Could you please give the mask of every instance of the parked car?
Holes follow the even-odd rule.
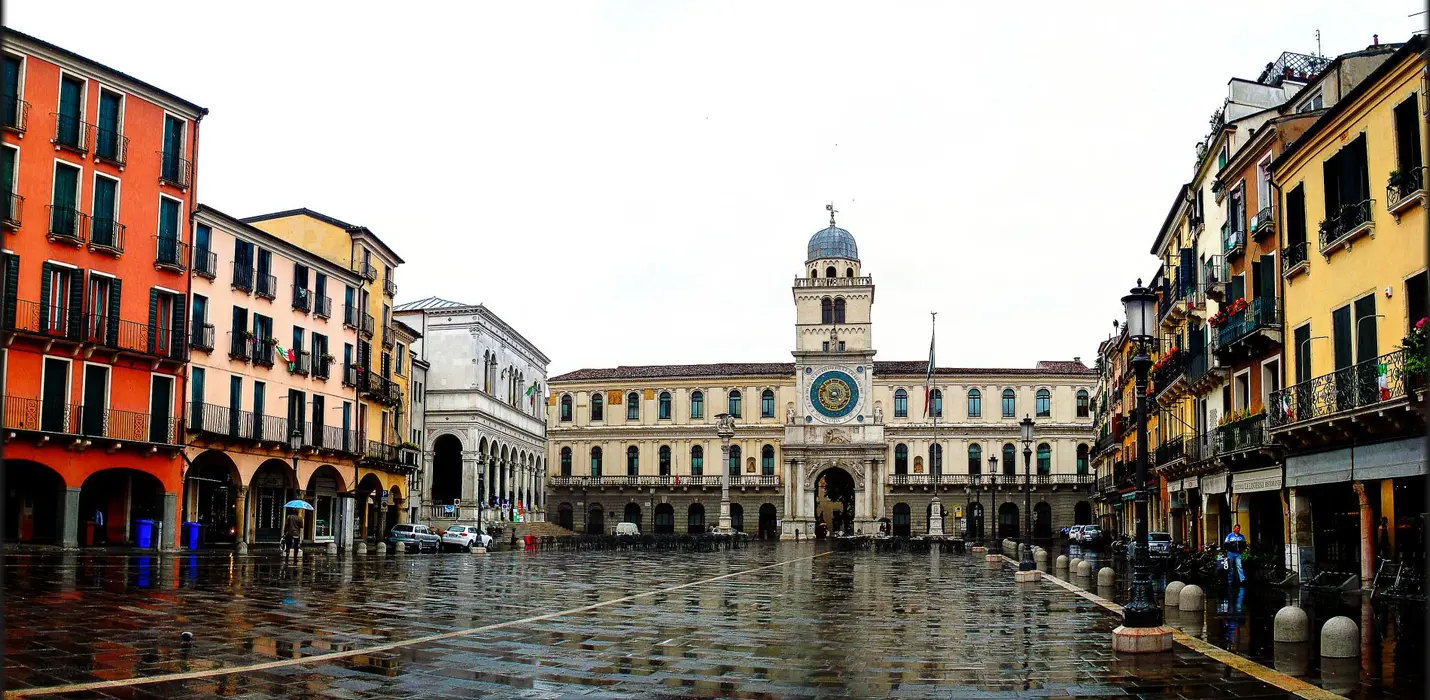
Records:
[[[390,530],[388,540],[389,545],[395,548],[402,547],[409,551],[437,551],[442,540],[425,525],[413,524],[397,524]]]
[[[640,536],[639,526],[636,523],[628,522],[621,522],[616,524],[615,535],[620,536]]]
[[[1148,532],[1148,554],[1151,559],[1162,560],[1170,557],[1172,550],[1172,536],[1165,532]],[[1135,559],[1137,544],[1135,538],[1128,543],[1127,554],[1129,560]]]
[[[490,548],[493,539],[490,535],[480,532],[477,525],[455,525],[447,528],[441,537],[441,549],[470,549],[478,546]]]
[[[1079,532],[1079,543],[1086,545],[1094,545],[1100,543],[1103,539],[1103,533],[1099,525],[1083,525]]]
[[[1081,532],[1084,526],[1082,525],[1074,525],[1063,529],[1064,533],[1072,543],[1081,543]]]

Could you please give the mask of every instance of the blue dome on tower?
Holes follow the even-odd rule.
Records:
[[[818,259],[837,258],[858,260],[858,253],[857,244],[853,236],[846,230],[830,224],[831,226],[814,234],[809,241],[807,263]]]

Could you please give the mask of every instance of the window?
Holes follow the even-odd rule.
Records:
[[[1086,475],[1088,472],[1088,461],[1089,449],[1087,444],[1079,444],[1077,450],[1077,460],[1076,469],[1078,475]]]
[[[696,476],[703,475],[703,446],[696,445],[691,448],[691,474]]]
[[[931,474],[938,475],[942,473],[942,445],[937,443],[929,445],[929,466]]]
[[[83,122],[85,81],[62,74],[60,83],[59,110],[56,115],[56,130],[55,143],[78,149],[82,148],[85,128]]]
[[[627,397],[627,421],[634,421],[639,419],[639,395],[635,392],[630,392]]]
[[[1257,166],[1257,202],[1258,214],[1262,210],[1268,210],[1271,205],[1272,194],[1270,180],[1270,167],[1272,159],[1269,153]],[[1258,226],[1264,222],[1258,222]]]
[[[1017,460],[1016,447],[1011,443],[1006,443],[1002,449],[1002,456],[1003,474],[1006,476],[1012,476],[1017,474]]]
[[[1076,415],[1080,418],[1087,418],[1090,414],[1090,406],[1089,395],[1086,390],[1079,390],[1076,395]]]
[[[591,450],[591,476],[598,477],[602,475],[602,451],[600,447],[593,447]]]
[[[908,447],[901,443],[896,446],[894,453],[894,474],[908,474]]]
[[[78,211],[80,169],[64,163],[57,163],[55,167],[50,218],[49,233],[58,236],[78,240],[80,235],[80,215]]]
[[[94,183],[92,210],[90,225],[90,242],[92,246],[112,250],[122,250],[123,243],[119,226],[117,208],[119,199],[118,195],[119,181],[96,172]]]
[[[775,451],[773,445],[767,444],[762,447],[761,456],[761,474],[764,476],[775,476]]]
[[[931,414],[935,417],[942,417],[942,397],[940,389],[933,389],[931,396],[932,408]]]
[[[831,298],[826,297],[821,300],[821,324],[829,324],[833,323],[833,302]]]
[[[398,376],[404,376],[404,359],[406,355],[404,344],[400,343],[395,343],[395,356],[394,373]]]
[[[1424,187],[1420,132],[1420,115],[1418,107],[1418,95],[1412,93],[1409,97],[1394,108],[1394,116],[1396,135],[1398,175],[1392,178],[1392,183],[1399,179],[1399,190],[1404,195]]]
[[[703,392],[699,391],[695,391],[691,393],[690,404],[690,419],[703,419]]]
[[[1329,221],[1340,217],[1337,224],[1342,225],[1359,223],[1359,217],[1341,217],[1342,209],[1362,203],[1370,197],[1366,137],[1362,134],[1344,147],[1329,159],[1323,163],[1325,219]],[[1338,227],[1333,236],[1342,232]]]
[[[739,465],[740,467],[741,450],[738,445],[733,445],[729,448],[728,467],[728,474],[731,476],[738,476],[740,473]]]
[[[1036,447],[1037,463],[1037,474],[1044,475],[1050,474],[1051,466],[1051,451],[1050,446],[1046,443],[1041,443]]]
[[[895,417],[900,418],[905,418],[908,414],[908,393],[903,389],[899,389],[895,391],[894,400],[894,407]]]
[[[1406,280],[1405,287],[1407,315],[1407,327],[1413,328],[1418,321],[1427,317],[1427,294],[1430,294],[1430,273],[1423,271]]]
[[[981,392],[977,389],[970,389],[967,396],[968,406],[968,417],[973,418],[981,417]]]
[[[846,341],[841,340],[837,342],[837,350],[840,352],[844,352],[846,349]]]
[[[1286,265],[1290,266],[1305,260],[1306,224],[1306,217],[1304,185],[1299,184],[1286,193],[1284,219],[1286,223],[1286,238],[1288,251]],[[1293,252],[1292,248],[1300,249]]]
[[[172,198],[160,196],[159,221],[156,256],[155,262],[173,266],[183,266],[186,262],[180,248],[182,238],[181,201]],[[267,271],[263,264],[264,256],[260,252],[260,271]]]
[[[767,389],[762,392],[761,399],[761,418],[773,418],[775,415],[775,402],[774,391]]]
[[[837,271],[835,267],[831,266],[827,266],[825,272],[825,276],[828,278],[833,278],[837,276]]]
[[[23,62],[21,58],[6,53],[3,57],[3,87],[0,87],[0,109],[4,110],[3,117],[0,117],[0,122],[4,127],[17,128],[23,128],[21,117],[19,100],[21,93],[20,79],[23,67]]]
[[[971,444],[968,448],[968,474],[981,474],[982,459],[981,446],[978,444]]]
[[[590,406],[590,421],[594,422],[603,420],[603,406],[604,396],[599,392],[592,392]]]
[[[561,396],[560,403],[560,420],[564,422],[568,422],[572,420],[573,408],[573,404],[572,397],[568,394]]]
[[[1002,393],[1002,417],[1007,418],[1011,418],[1016,417],[1016,403],[1015,392],[1011,389],[1005,389]]]
[[[626,453],[626,471],[628,476],[636,476],[639,472],[639,449],[635,446],[628,446]]]
[[[1294,384],[1309,381],[1311,376],[1312,343],[1310,339],[1311,325],[1306,324],[1293,330],[1294,344],[1294,356],[1295,360],[1294,371]]]
[[[835,299],[833,305],[833,322],[836,324],[842,324],[846,322],[846,301],[841,297]]]
[[[1036,392],[1035,399],[1035,408],[1037,417],[1050,417],[1051,413],[1050,402],[1050,392],[1046,389],[1040,389]]]
[[[117,339],[118,320],[117,316],[118,302],[116,291],[121,285],[117,280],[91,272],[88,292],[90,313],[85,323],[86,339],[91,342],[113,345]],[[195,306],[199,304],[203,297],[195,294],[194,299]],[[115,331],[110,331],[111,326]],[[111,339],[111,335],[117,336]]]
[[[741,417],[741,394],[739,390],[730,390],[728,397],[728,413],[734,417]]]
[[[658,456],[659,475],[668,477],[671,473],[671,447],[662,445],[659,449]]]
[[[658,401],[658,419],[663,420],[667,420],[671,418],[672,408],[672,400],[669,392],[661,392]]]
[[[830,351],[830,345],[829,341],[822,341],[822,351],[826,352]]]
[[[1324,106],[1324,100],[1323,93],[1318,90],[1315,94],[1301,103],[1296,109],[1296,113],[1302,113],[1320,109]]]
[[[161,177],[170,182],[188,184],[180,178],[185,174],[181,172],[182,156],[184,149],[184,121],[165,114],[164,124],[162,161],[161,166]]]
[[[561,476],[571,476],[572,472],[572,451],[570,447],[562,447],[560,455],[560,462]]]

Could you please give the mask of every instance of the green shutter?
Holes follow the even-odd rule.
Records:
[[[110,347],[118,347],[118,341],[117,337],[119,328],[122,280],[116,278],[111,281],[111,288],[106,333],[106,344]]]
[[[157,349],[156,341],[157,329],[158,299],[159,292],[157,288],[151,288],[151,293],[149,307],[147,341],[147,352],[154,353]]]
[[[15,328],[18,287],[19,257],[13,254],[5,254],[5,283],[3,293],[3,307],[0,307],[0,320],[3,320],[4,328],[11,329]]]
[[[83,321],[82,317],[85,286],[85,272],[77,268],[73,273],[68,301],[68,319],[67,336],[72,340],[80,340],[83,332]]]
[[[181,298],[175,297],[173,301],[173,322],[171,327],[170,358],[180,359],[185,358],[186,336],[183,332],[186,310]]]
[[[49,323],[50,312],[49,305],[49,301],[51,289],[51,280],[53,267],[51,263],[46,262],[42,264],[42,278],[40,300],[39,299],[40,313],[39,326],[37,330],[41,332],[47,332]]]

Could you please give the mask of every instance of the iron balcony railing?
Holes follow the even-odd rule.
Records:
[[[231,335],[230,342],[229,356],[232,359],[248,362],[252,359],[254,348],[256,344],[256,339],[250,337],[245,333],[239,332]]]
[[[91,250],[106,252],[118,255],[124,251],[124,236],[126,227],[111,217],[91,217],[90,224],[89,246]]]
[[[554,487],[583,488],[628,487],[684,487],[688,486],[707,487],[718,487],[723,483],[724,476],[716,474],[692,475],[554,475],[547,477],[548,484]],[[779,475],[747,475],[729,476],[729,486],[737,487],[780,486]]]
[[[302,376],[308,376],[311,371],[311,353],[306,351],[299,351],[294,353],[294,361],[289,364],[290,373]]]
[[[312,292],[305,288],[292,285],[292,305],[294,309],[307,313],[311,312],[312,308]]]
[[[1267,447],[1274,444],[1267,427],[1266,415],[1262,414],[1254,417],[1220,426],[1216,429],[1216,454],[1227,454]]]
[[[117,131],[95,126],[94,131],[94,155],[96,159],[108,162],[122,168],[126,165],[129,138],[121,134]]]
[[[394,348],[394,340],[392,331],[392,327],[389,323],[382,326],[381,343],[382,347],[389,349]]]
[[[400,402],[400,389],[396,383],[389,379],[383,377],[358,366],[356,373],[356,384],[360,393],[385,404],[394,404]]]
[[[1251,231],[1252,238],[1258,240],[1267,235],[1274,233],[1275,227],[1271,206],[1267,205],[1259,210],[1252,220]]]
[[[215,328],[213,324],[203,323],[201,324],[196,322],[192,327],[189,341],[190,347],[208,352],[212,352],[214,346],[215,332]]]
[[[364,312],[361,316],[362,324],[360,330],[363,335],[369,339],[373,336],[375,328],[375,321],[373,315]]]
[[[1151,378],[1154,386],[1154,391],[1158,393],[1175,384],[1176,380],[1186,375],[1189,368],[1188,352],[1179,351],[1162,366],[1153,369]]]
[[[1153,463],[1157,468],[1185,458],[1184,436],[1176,436],[1165,439],[1155,450]]]
[[[173,328],[140,322],[117,319],[103,313],[91,313],[85,318],[85,342],[116,350],[169,359],[184,360],[184,345],[182,335],[174,333]]]
[[[1211,366],[1207,350],[1187,350],[1187,376],[1189,381],[1195,381],[1206,375]]]
[[[1223,254],[1229,258],[1244,251],[1246,240],[1245,232],[1239,229],[1239,221],[1237,227],[1233,227],[1232,222],[1223,223],[1222,233]]]
[[[252,439],[287,444],[290,438],[289,423],[286,417],[255,414],[253,418],[253,428]]]
[[[342,371],[342,383],[344,386],[355,387],[357,383],[357,369],[354,365],[348,364],[344,364]]]
[[[1321,222],[1319,231],[1321,253],[1329,253],[1354,235],[1373,227],[1373,213],[1374,199],[1368,199],[1358,203],[1343,205],[1337,213]]]
[[[395,297],[397,290],[397,286],[393,280],[389,277],[384,279],[384,292],[386,296]]]
[[[386,464],[394,464],[398,463],[398,447],[394,445],[372,440],[367,440],[364,455],[366,459],[379,462]]]
[[[1407,379],[1405,350],[1396,351],[1272,392],[1269,398],[1267,425],[1274,429],[1348,412],[1405,397],[1407,393]]]
[[[1283,274],[1288,275],[1306,263],[1307,257],[1308,243],[1305,241],[1299,241],[1287,245],[1283,250],[1283,263],[1284,267]]]
[[[189,188],[192,178],[192,163],[176,152],[161,151],[156,152],[160,158],[160,182],[184,189]]]
[[[233,439],[287,443],[289,439],[288,419],[281,416],[270,416],[213,404],[190,402],[188,406],[188,431]]]
[[[253,356],[252,360],[255,365],[269,367],[274,366],[275,356],[275,345],[267,340],[259,340],[254,344],[253,351]]]
[[[177,238],[163,235],[155,235],[156,244],[155,263],[155,268],[170,270],[176,272],[184,272],[187,268],[187,264],[189,257],[189,245]]]
[[[271,300],[276,299],[276,291],[277,283],[276,276],[269,274],[260,274],[256,275],[255,295],[264,298]]]
[[[329,379],[332,360],[331,356],[318,355],[313,357],[312,362],[312,377],[324,380]]]
[[[1184,443],[1184,457],[1188,463],[1199,463],[1213,458],[1216,453],[1216,442],[1212,433],[1201,433],[1187,436]]]
[[[4,208],[0,213],[0,223],[10,230],[18,230],[22,222],[21,214],[23,207],[24,197],[12,192],[0,199],[0,208]]]
[[[77,246],[83,245],[88,225],[88,216],[74,207],[51,204],[46,206],[49,212],[48,238],[52,241],[66,243]]]
[[[1219,348],[1226,348],[1257,331],[1280,327],[1279,308],[1274,298],[1264,297],[1256,297],[1245,308],[1230,316],[1217,330]]]
[[[358,316],[355,307],[354,307],[345,303],[344,308],[343,326],[356,329],[358,326]]]
[[[367,262],[360,263],[358,271],[369,281],[376,281],[378,274],[376,267]]]
[[[27,128],[30,104],[14,95],[0,96],[0,128],[17,133],[24,133]]]
[[[332,302],[330,297],[324,296],[316,296],[314,299],[314,307],[313,312],[317,317],[326,319],[330,317],[331,313],[331,308]]]
[[[78,117],[56,113],[50,113],[56,120],[55,134],[51,141],[55,146],[68,149],[83,154],[89,151],[89,134],[94,125],[82,121]]]
[[[179,422],[177,418],[154,415],[146,412],[126,411],[107,407],[49,402],[39,399],[6,395],[4,401],[4,428],[8,430],[20,430],[143,443],[170,445],[178,444]]]
[[[1280,86],[1284,80],[1289,79],[1309,83],[1329,65],[1331,58],[1290,52],[1283,52],[1276,61],[1268,64],[1257,79],[1259,83],[1272,86]]]
[[[867,286],[872,284],[872,277],[867,276],[859,277],[844,277],[810,278],[798,277],[794,278],[794,288],[812,288],[858,286]]]
[[[1397,171],[1390,176],[1387,187],[1387,206],[1391,212],[1395,212],[1424,192],[1425,166],[1417,166],[1405,171]]]
[[[245,292],[251,292],[253,288],[254,271],[252,267],[243,264],[238,261],[232,262],[232,287]]]
[[[217,257],[215,252],[200,248],[194,248],[193,271],[195,275],[206,278],[211,280],[216,278]]]

